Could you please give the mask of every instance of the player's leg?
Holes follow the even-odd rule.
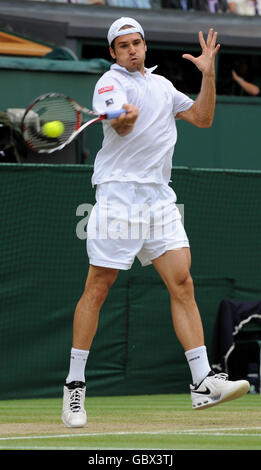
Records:
[[[152,261],[156,269],[167,286],[170,295],[171,303],[171,310],[174,328],[177,336],[183,347],[190,367],[193,383],[191,390],[192,405],[194,409],[203,409],[217,404],[226,401],[238,398],[248,392],[249,388],[249,383],[244,380],[239,380],[234,382],[227,380],[227,374],[215,374],[210,367],[204,342],[204,334],[200,314],[194,296],[194,292],[193,281],[190,274],[190,268],[191,260],[189,248],[183,248],[176,250],[170,250]]]
[[[200,314],[195,299],[193,281],[190,274],[190,266],[191,262],[190,249],[186,247],[175,250],[171,250],[167,251],[162,255],[151,261],[163,280],[167,287],[170,295],[171,309],[173,323],[176,335],[180,342],[186,352],[196,349],[204,347],[204,335]],[[210,369],[206,353],[203,349],[200,355],[197,351],[194,359],[191,363],[193,382],[198,382],[204,378],[208,373]]]
[[[85,390],[85,368],[90,348],[98,326],[99,314],[102,306],[108,294],[110,288],[116,279],[118,273],[117,269],[99,267],[90,265],[84,291],[76,307],[74,315],[73,336],[73,346],[71,352],[70,367],[64,388],[64,394],[62,420],[67,427],[80,427],[85,425],[87,419],[86,412],[84,408]]]
[[[73,347],[78,349],[89,350],[91,346],[93,339],[97,329],[100,310],[108,294],[110,288],[117,278],[118,273],[118,269],[100,267],[91,265],[89,269],[84,291],[76,307],[74,316],[73,333]]]

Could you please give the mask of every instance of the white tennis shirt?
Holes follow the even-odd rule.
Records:
[[[126,103],[138,106],[139,114],[132,132],[126,136],[119,136],[111,126],[109,121],[102,121],[104,134],[102,147],[96,156],[92,181],[93,185],[99,184],[110,181],[134,181],[144,183],[153,183],[168,184],[171,176],[172,160],[177,134],[175,119],[176,114],[189,109],[194,101],[176,89],[171,82],[162,76],[153,73],[156,67],[145,69],[145,76],[138,72],[131,72],[114,63],[109,70],[97,82],[93,97],[93,107],[97,112],[102,113],[112,110],[119,109]]]

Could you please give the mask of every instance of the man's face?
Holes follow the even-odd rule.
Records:
[[[110,53],[113,59],[115,59],[117,64],[125,68],[131,72],[139,71],[144,74],[144,64],[146,52],[147,48],[145,42],[139,33],[133,33],[120,36],[115,38],[114,45],[114,50],[110,47]]]

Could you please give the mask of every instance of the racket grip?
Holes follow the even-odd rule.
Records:
[[[114,119],[120,117],[121,114],[126,113],[126,110],[124,109],[120,109],[118,110],[114,110],[113,112],[113,110],[109,112],[106,113],[106,119]]]

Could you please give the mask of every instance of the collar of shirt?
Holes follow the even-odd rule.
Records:
[[[141,76],[145,78],[151,75],[152,72],[158,67],[157,65],[152,67],[148,68],[145,67],[145,75],[142,75],[139,71],[133,72],[128,71],[126,68],[119,65],[115,63],[116,64],[112,64],[110,68],[113,70],[117,70],[125,73],[132,76]]]

